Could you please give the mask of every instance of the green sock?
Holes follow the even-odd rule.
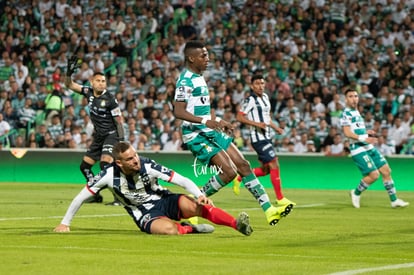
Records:
[[[395,201],[397,198],[396,193],[396,189],[393,181],[391,180],[392,181],[387,181],[383,182],[385,188],[388,194],[391,201]]]
[[[215,175],[210,178],[206,184],[202,187],[201,192],[207,196],[208,197],[214,194],[219,190],[227,184],[223,182],[218,175]]]
[[[361,179],[361,180],[358,186],[355,190],[354,192],[356,196],[357,194],[358,196],[370,186],[368,185]]]
[[[243,178],[242,179],[242,183],[243,181],[244,185],[248,190],[255,198],[259,203],[261,207],[264,211],[271,207],[270,199],[269,198],[264,188],[253,173]]]

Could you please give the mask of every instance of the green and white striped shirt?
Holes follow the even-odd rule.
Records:
[[[176,87],[174,100],[178,102],[187,102],[186,111],[198,117],[210,119],[211,117],[210,99],[207,84],[203,76],[192,72],[187,69],[185,69],[180,75],[176,83]],[[190,141],[195,138],[201,133],[206,133],[214,131],[202,124],[183,121],[182,127],[183,141],[186,142]]]
[[[367,135],[367,130],[365,124],[364,119],[361,115],[358,110],[347,107],[343,111],[341,116],[340,123],[341,127],[349,126],[352,132],[358,135]],[[362,142],[354,139],[349,139],[350,145],[351,154],[354,155],[358,154],[363,151],[369,150],[373,148],[373,145],[366,142]]]

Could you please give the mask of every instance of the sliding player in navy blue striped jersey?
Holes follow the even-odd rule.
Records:
[[[58,232],[69,232],[71,221],[81,206],[83,202],[101,190],[107,188],[113,193],[116,198],[124,207],[141,231],[151,234],[159,234],[172,235],[194,233],[210,233],[214,231],[214,227],[209,224],[201,224],[193,225],[186,222],[181,223],[177,222],[181,219],[187,219],[194,216],[202,217],[216,224],[231,227],[245,235],[250,235],[253,231],[249,223],[249,217],[245,212],[240,213],[237,219],[221,209],[214,206],[211,200],[204,196],[194,182],[178,173],[147,158],[138,155],[133,146],[127,142],[122,141],[116,144],[113,149],[113,155],[115,162],[108,166],[89,182],[81,192],[74,198],[61,222],[53,231]],[[197,199],[185,195],[173,193],[159,184],[158,179],[180,186]]]

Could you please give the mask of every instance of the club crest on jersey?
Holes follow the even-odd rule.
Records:
[[[101,107],[105,107],[106,105],[106,101],[104,100],[102,100],[100,104]]]

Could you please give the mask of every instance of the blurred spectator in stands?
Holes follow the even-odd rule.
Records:
[[[315,152],[320,152],[321,150],[321,140],[319,136],[317,134],[317,126],[310,126],[308,132],[308,140],[312,140],[314,143],[315,148]]]
[[[383,105],[383,112],[385,115],[392,114],[394,117],[398,112],[398,103],[395,99],[395,95],[393,93],[389,92],[386,96],[386,100]]]
[[[326,146],[331,145],[334,143],[334,137],[338,132],[338,128],[333,126],[329,127],[326,121],[327,120],[321,120],[317,131],[317,135],[321,140],[322,144],[321,147],[321,151],[324,151],[326,147]]]
[[[96,50],[93,55],[93,57],[89,62],[89,68],[96,73],[97,72],[104,72],[105,67],[104,63],[101,58],[101,54],[100,50]]]
[[[4,108],[4,106],[5,102],[8,100],[8,93],[5,89],[0,87],[0,113],[3,112]]]
[[[399,154],[410,135],[410,129],[402,125],[402,119],[398,116],[394,118],[393,124],[389,130],[389,136],[395,143],[395,145],[396,153]]]
[[[74,16],[79,20],[81,20],[82,12],[82,7],[79,5],[77,0],[72,0],[69,8],[70,12]]]
[[[197,30],[193,24],[193,18],[192,16],[188,16],[185,20],[183,25],[178,27],[177,34],[183,37],[186,41],[193,40],[197,38]]]
[[[82,84],[86,84],[92,76],[94,72],[93,71],[89,66],[88,62],[84,61],[83,61],[79,70],[73,76],[75,81],[79,82]]]
[[[24,136],[19,134],[19,136],[18,134],[14,140],[14,145],[12,145],[12,147],[21,148],[27,147],[26,145],[26,141]]]
[[[306,153],[308,151],[307,144],[309,140],[308,141],[308,137],[307,133],[302,133],[300,136],[300,140],[295,143],[294,148],[294,152],[299,154]]]
[[[16,58],[16,62],[12,65],[12,69],[13,67],[15,77],[20,79],[20,88],[25,81],[29,74],[29,71],[27,66],[23,64],[23,56],[20,56]]]
[[[411,107],[413,104],[413,96],[412,96],[407,93],[404,98],[402,102],[399,105],[399,113],[404,113],[406,111],[410,111]]]
[[[306,152],[304,153],[313,153],[317,152],[316,149],[316,147],[313,140],[308,140],[306,143]]]
[[[82,131],[87,133],[89,139],[91,137],[94,130],[94,127],[91,120],[89,115],[88,114],[85,109],[81,109],[79,112],[79,119],[74,123],[82,127]]]
[[[22,108],[17,109],[17,114],[18,120],[17,127],[29,130],[34,126],[36,116],[36,112],[32,107],[32,101],[30,98],[26,98],[24,105]]]
[[[25,102],[26,100],[25,95],[26,97],[25,91],[21,90],[18,90],[17,93],[17,95],[12,99],[11,104],[13,109],[17,112],[25,106]]]
[[[380,136],[382,135],[378,136],[378,141],[376,145],[375,143],[375,147],[385,156],[391,156],[389,155],[395,154],[395,147],[392,145],[387,144],[385,139],[384,136]]]
[[[4,65],[0,66],[0,82],[3,82],[9,79],[9,76],[14,75],[14,70],[12,66],[12,61],[8,55],[7,54],[3,54],[3,59]]]
[[[49,93],[45,99],[45,119],[46,123],[48,126],[52,123],[52,119],[55,115],[59,115],[61,117],[63,116],[63,112],[65,108],[65,105],[62,96],[61,91],[54,89]]]
[[[3,113],[0,112],[0,137],[3,138],[3,136],[8,134],[12,128],[11,128],[10,124],[6,121],[4,119]],[[8,144],[9,144],[10,141],[9,138],[4,137],[3,141],[3,145]]]
[[[173,131],[171,135],[171,139],[166,142],[163,147],[163,151],[179,151],[183,150],[181,148],[182,143],[181,136],[179,131]]]
[[[118,13],[116,16],[114,21],[110,23],[110,27],[112,31],[114,31],[116,35],[123,35],[124,32],[126,28],[126,25],[124,21],[123,21],[124,19],[121,13]]]
[[[47,128],[49,133],[50,133],[52,139],[56,140],[59,135],[63,135],[63,126],[61,122],[61,117],[57,114],[55,114],[52,118],[51,123]]]
[[[341,134],[340,135],[339,133],[335,135],[333,140],[333,144],[325,146],[324,153],[326,156],[343,156],[345,155],[344,146]]]

